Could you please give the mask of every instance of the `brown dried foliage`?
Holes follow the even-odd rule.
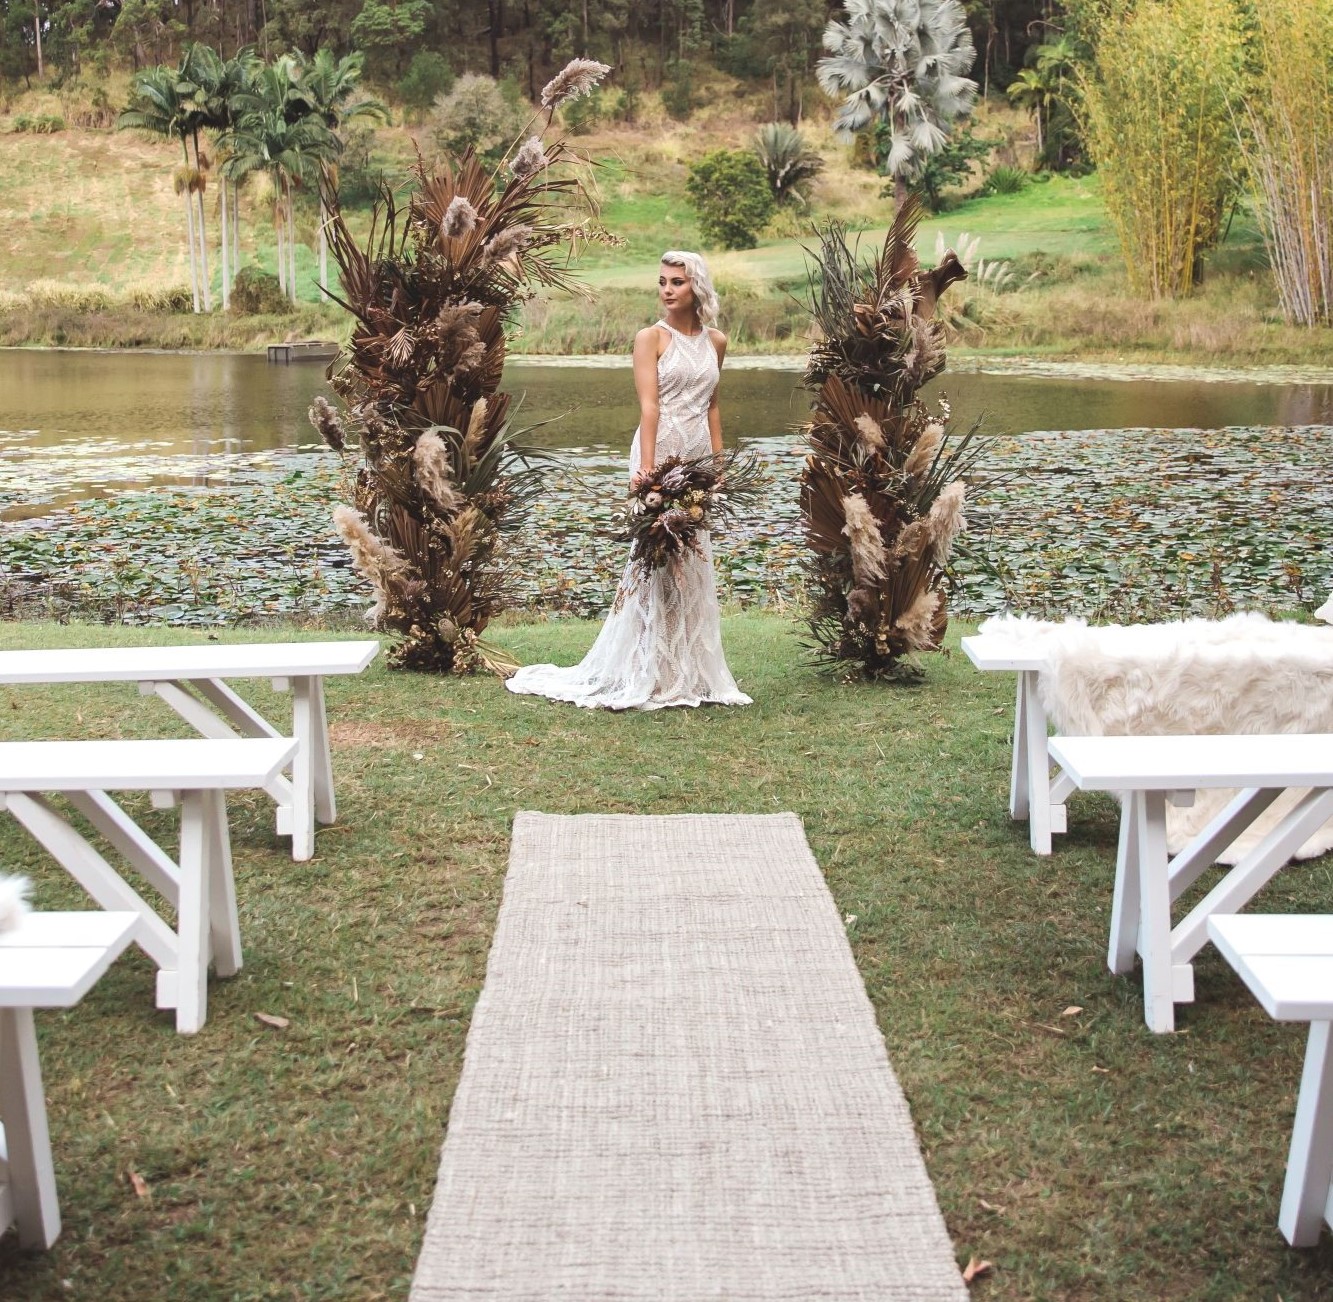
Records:
[[[801,511],[811,555],[808,562],[812,603],[809,625],[818,654],[844,669],[870,678],[893,676],[910,667],[905,656],[939,648],[948,623],[944,568],[956,533],[963,527],[963,478],[975,461],[970,434],[952,442],[945,429],[949,410],[933,414],[916,396],[920,387],[944,368],[943,330],[934,313],[939,294],[967,274],[951,252],[934,271],[921,271],[913,244],[920,206],[912,199],[900,208],[881,250],[870,264],[859,263],[843,228],[832,224],[821,231],[812,306],[823,336],[811,352],[804,383],[815,394],[806,434],[810,449],[801,477]]]
[[[499,392],[505,357],[505,322],[536,286],[572,290],[576,284],[555,251],[569,246],[579,229],[568,221],[570,202],[584,193],[577,179],[557,167],[577,158],[558,141],[544,151],[545,165],[510,177],[503,191],[471,152],[432,171],[418,158],[412,192],[404,205],[385,184],[375,206],[367,238],[358,242],[343,219],[335,191],[326,188],[331,249],[341,271],[342,304],[356,319],[348,350],[329,372],[332,385],[345,402],[358,436],[359,459],[349,480],[358,525],[343,515],[340,528],[352,548],[354,564],[374,585],[377,602],[368,615],[376,626],[402,635],[391,656],[398,665],[449,672],[487,665],[503,673],[509,666],[478,640],[493,616],[513,599],[497,558],[501,538],[540,486],[531,453],[515,446],[508,418],[509,396]],[[401,558],[402,566],[376,563],[385,553]]]

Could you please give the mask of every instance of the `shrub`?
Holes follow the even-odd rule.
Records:
[[[939,150],[926,156],[912,187],[920,194],[928,210],[937,213],[945,207],[943,191],[946,187],[959,185],[968,179],[974,160],[986,158],[996,146],[997,141],[977,136],[970,124],[953,134]],[[875,129],[875,152],[882,168],[891,142],[892,128],[881,122]],[[894,188],[891,183],[882,191],[886,196],[893,194]]]
[[[407,109],[419,112],[429,109],[441,95],[447,94],[454,85],[454,74],[447,59],[437,51],[419,50],[413,57],[407,71],[397,84],[397,91]]]
[[[191,288],[186,284],[166,287],[132,287],[126,291],[125,298],[130,307],[138,311],[166,313],[192,312],[193,297]]]
[[[573,99],[561,109],[562,119],[568,131],[574,135],[586,134],[600,121],[602,109],[601,92],[595,89],[590,94]]]
[[[774,122],[761,125],[756,137],[755,152],[766,172],[771,192],[779,205],[794,198],[804,204],[805,197],[798,188],[812,180],[823,167],[823,159],[809,148],[800,132],[786,122]]]
[[[430,119],[437,146],[456,157],[470,146],[486,161],[494,161],[513,139],[524,123],[521,111],[505,94],[500,84],[491,78],[480,74],[463,74],[448,94],[438,98]]]
[[[18,115],[13,120],[11,130],[16,133],[52,134],[64,131],[66,127],[66,121],[58,115],[41,114],[37,115]]]
[[[757,242],[757,236],[774,213],[776,206],[763,165],[752,152],[718,150],[707,155],[691,167],[686,189],[691,202],[699,216],[701,229],[707,243],[730,249],[753,248]]]
[[[295,308],[281,288],[277,277],[252,264],[238,270],[231,291],[230,311],[239,315],[276,315],[290,313]]]
[[[26,292],[30,304],[35,307],[61,308],[74,312],[100,312],[109,310],[115,306],[111,291],[105,286],[97,284],[82,284],[48,280],[37,280],[28,284]]]
[[[1027,170],[1020,166],[1005,164],[1000,164],[991,169],[981,187],[985,193],[997,195],[1021,193],[1029,183],[1031,176]]]
[[[687,121],[697,104],[695,97],[692,66],[687,60],[677,60],[672,64],[669,80],[663,84],[660,93],[663,106],[669,116],[678,121]]]

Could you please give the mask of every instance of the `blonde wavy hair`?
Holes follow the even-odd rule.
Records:
[[[670,250],[661,255],[660,263],[683,269],[689,277],[695,300],[696,311],[702,326],[715,325],[720,312],[720,303],[706,264],[702,257],[695,252]]]

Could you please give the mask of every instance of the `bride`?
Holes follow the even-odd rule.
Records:
[[[687,553],[644,578],[636,565],[627,564],[611,612],[586,658],[576,666],[533,665],[518,670],[506,683],[512,692],[544,696],[590,708],[654,710],[664,707],[751,703],[738,689],[724,658],[710,542],[706,531],[699,538],[701,555]],[[634,377],[641,415],[629,455],[632,487],[669,456],[692,458],[723,450],[717,388],[727,337],[711,325],[718,315],[718,300],[703,260],[695,253],[670,251],[662,255],[658,287],[664,318],[637,333],[633,351]]]

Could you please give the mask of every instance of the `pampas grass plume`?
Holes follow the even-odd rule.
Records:
[[[31,883],[28,878],[20,876],[0,877],[0,933],[18,928],[23,917],[29,910],[27,898]]]
[[[464,450],[469,457],[474,457],[479,450],[486,431],[488,408],[486,398],[480,398],[473,404],[464,441]]]
[[[373,532],[360,512],[346,505],[338,505],[333,512],[333,520],[336,530],[350,548],[355,569],[375,586],[377,599],[384,604],[390,587],[405,580],[410,573],[410,566],[407,560],[390,545]]]
[[[470,233],[477,225],[478,213],[470,200],[465,195],[457,194],[450,202],[443,217],[441,229],[446,237],[457,238]]]
[[[919,595],[908,610],[898,620],[895,625],[901,632],[905,641],[914,649],[923,651],[933,649],[935,644],[932,625],[940,602],[939,591],[928,589]]]
[[[863,413],[855,418],[855,426],[863,444],[869,451],[881,451],[886,447],[885,438],[883,429],[879,422],[867,413]]]
[[[942,425],[936,422],[931,422],[926,427],[905,462],[903,468],[904,474],[910,478],[927,474],[934,462],[943,441],[944,429]]]
[[[937,564],[944,565],[956,536],[967,526],[964,512],[965,486],[962,480],[955,480],[941,492],[932,506],[927,518],[930,527],[933,552]]]
[[[448,449],[442,438],[433,431],[427,431],[418,438],[412,452],[412,457],[417,481],[424,494],[446,513],[457,509],[460,499],[450,477],[451,464]]]
[[[843,532],[849,539],[853,570],[859,586],[882,579],[886,573],[887,557],[878,524],[865,499],[861,494],[852,493],[843,499],[845,522]]]

